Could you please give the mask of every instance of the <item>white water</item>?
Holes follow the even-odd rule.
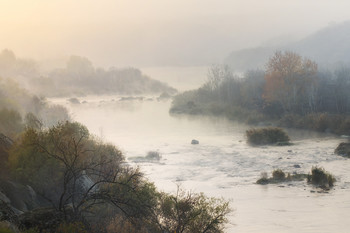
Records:
[[[245,131],[249,126],[244,125],[219,118],[197,117],[171,117],[168,113],[170,102],[144,101],[118,101],[118,97],[94,97],[82,99],[88,103],[77,105],[70,105],[63,99],[53,101],[67,105],[76,120],[86,125],[92,133],[101,136],[107,141],[116,144],[124,153],[130,163],[137,164],[151,181],[155,182],[159,189],[169,192],[174,192],[177,184],[181,184],[183,188],[197,192],[203,192],[209,196],[224,197],[231,200],[232,213],[229,217],[230,223],[227,227],[226,232],[267,232],[271,233],[292,232],[349,232],[350,206],[350,160],[334,155],[334,149],[343,139],[330,135],[319,135],[297,131],[288,131],[295,145],[287,147],[266,146],[262,147],[252,147],[246,144]],[[333,189],[328,193],[318,193],[316,189],[304,182],[298,182],[276,185],[269,185],[263,186],[254,184],[264,170],[269,173],[277,167],[289,172],[308,173],[313,165],[318,165],[335,175],[338,181]],[[158,151],[162,157],[159,162],[147,162],[138,160],[134,157],[146,156],[148,151]],[[192,139],[199,139],[199,145],[190,145]],[[302,168],[293,168],[298,164]]]

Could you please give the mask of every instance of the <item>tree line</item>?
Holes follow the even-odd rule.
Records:
[[[240,76],[232,72],[228,66],[213,65],[208,72],[208,81],[199,89],[185,92],[175,96],[170,112],[175,113],[204,114],[225,115],[234,119],[244,120],[248,123],[255,123],[273,121],[282,126],[311,129],[322,131],[331,131],[335,133],[349,133],[350,127],[350,120],[348,116],[350,112],[350,67],[343,65],[332,71],[320,70],[316,63],[293,52],[288,51],[284,52],[278,51],[267,62],[265,70],[250,70]]]

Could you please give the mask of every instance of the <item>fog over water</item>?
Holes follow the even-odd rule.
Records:
[[[231,200],[231,206],[234,211],[229,217],[230,221],[226,232],[348,232],[346,219],[350,217],[350,198],[349,194],[350,182],[349,161],[334,154],[334,149],[343,138],[328,134],[316,134],[299,130],[288,131],[295,145],[288,147],[275,147],[271,146],[251,147],[246,142],[245,131],[249,126],[229,121],[223,118],[175,116],[170,116],[168,112],[171,102],[145,101],[119,101],[119,96],[89,97],[81,98],[88,103],[77,105],[68,104],[65,99],[55,99],[54,102],[61,103],[69,108],[75,119],[88,126],[91,132],[117,145],[125,154],[130,163],[139,166],[149,179],[154,182],[162,190],[169,192],[175,192],[177,184],[181,184],[184,188],[197,192],[204,192],[208,196],[224,197]],[[314,165],[321,166],[333,173],[338,181],[335,187],[327,193],[323,193],[302,181],[263,186],[255,184],[262,171],[270,173],[275,169],[280,168],[287,172],[308,173]],[[150,160],[144,159],[149,151],[158,151],[161,156],[160,160]],[[189,144],[193,138],[199,140],[199,145],[194,145]],[[299,164],[300,168],[294,166]]]
[[[198,88],[207,81],[208,67],[214,64],[222,64],[232,51],[263,46],[270,50],[292,42],[296,44],[319,30],[336,25],[349,24],[350,0],[296,0],[292,1],[270,0],[185,0],[170,1],[152,0],[73,0],[0,0],[0,50],[12,54],[13,62],[3,59],[1,70],[34,70],[32,77],[26,73],[2,73],[0,78],[16,78],[20,86],[25,86],[25,82],[32,81],[48,92],[54,89],[61,98],[48,98],[51,102],[61,104],[67,107],[75,120],[87,126],[90,132],[115,145],[122,150],[129,164],[140,167],[145,176],[161,190],[173,193],[179,183],[186,191],[203,192],[208,196],[221,197],[231,201],[232,210],[226,232],[252,233],[349,232],[350,206],[350,160],[334,154],[335,146],[348,139],[330,134],[319,134],[296,130],[287,130],[295,145],[286,147],[261,146],[253,147],[246,143],[245,132],[251,126],[231,121],[221,117],[177,116],[168,115],[172,100],[157,101],[162,90],[152,96],[141,88],[137,90],[120,90],[119,95],[99,96],[89,96],[89,93],[113,94],[117,92],[111,87],[120,87],[131,82],[127,75],[120,75],[123,80],[116,84],[119,69],[127,68],[139,85],[129,86],[146,87],[143,81],[149,77],[167,83],[180,92]],[[312,167],[317,165],[323,167],[338,179],[334,187],[325,193],[303,181],[262,186],[255,183],[263,171],[271,174],[275,168],[288,172],[309,173]],[[245,61],[238,53],[234,61],[250,62],[256,55],[254,48]],[[71,55],[78,61],[71,70],[66,68],[66,62]],[[56,77],[65,88],[60,89],[50,78],[57,67]],[[145,157],[149,151],[157,151],[161,156],[159,160]],[[100,77],[108,78],[111,84],[97,86],[95,80],[102,81]],[[87,83],[89,76],[92,91],[88,93],[81,87]],[[347,30],[338,44],[347,45]],[[84,95],[74,104],[66,99]],[[323,51],[324,46],[320,44],[311,50]],[[334,61],[338,61],[338,50],[334,50]],[[198,145],[191,145],[192,138],[200,141]],[[133,100],[135,93],[146,93]],[[339,46],[340,51],[348,51],[346,46]],[[338,42],[337,32],[332,41]],[[33,94],[43,95],[32,88]],[[326,36],[318,41],[328,41]],[[119,101],[124,96],[128,100]]]

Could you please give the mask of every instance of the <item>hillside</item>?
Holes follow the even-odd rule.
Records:
[[[291,43],[281,47],[279,46],[250,48],[231,52],[225,60],[225,63],[231,66],[234,70],[241,71],[249,69],[263,68],[267,61],[273,54],[276,50],[289,50],[311,59],[317,63],[322,67],[331,67],[339,63],[350,63],[350,45],[348,42],[350,38],[350,21],[348,21],[343,23],[330,25],[322,29],[299,41]]]
[[[175,94],[177,90],[162,82],[155,80],[144,74],[141,70],[132,67],[118,68],[112,67],[108,69],[99,68],[95,68],[91,61],[84,57],[76,56],[71,56],[68,60],[65,67],[44,72],[40,68],[40,64],[33,60],[18,58],[12,51],[4,49],[0,54],[0,77],[5,79],[9,78],[14,79],[23,86],[40,96],[52,97],[55,96],[73,96],[96,95],[114,94],[127,95],[132,95],[157,94],[166,93],[171,95]]]

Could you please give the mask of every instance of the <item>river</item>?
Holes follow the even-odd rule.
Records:
[[[175,192],[177,183],[187,190],[195,192],[203,192],[208,196],[223,197],[231,201],[232,214],[228,215],[230,222],[227,226],[226,232],[256,233],[267,232],[271,233],[332,232],[342,233],[349,232],[350,206],[350,160],[334,155],[334,150],[343,138],[327,134],[316,134],[303,131],[288,130],[294,145],[285,147],[266,146],[252,147],[246,143],[245,132],[250,126],[218,118],[187,116],[170,116],[168,112],[171,101],[144,100],[120,101],[118,96],[83,97],[79,100],[87,102],[80,104],[70,104],[64,99],[55,99],[51,101],[65,105],[73,115],[74,119],[86,125],[92,133],[118,146],[124,153],[128,162],[141,168],[150,181],[154,182],[159,189],[169,192]],[[318,190],[305,182],[295,182],[272,185],[256,185],[256,180],[260,178],[261,172],[271,173],[276,167],[288,172],[308,173],[314,165],[323,167],[337,178],[336,186],[327,193],[319,193]],[[158,161],[148,161],[142,158],[150,151],[158,151],[162,158]],[[199,140],[199,145],[191,145],[191,139]]]

